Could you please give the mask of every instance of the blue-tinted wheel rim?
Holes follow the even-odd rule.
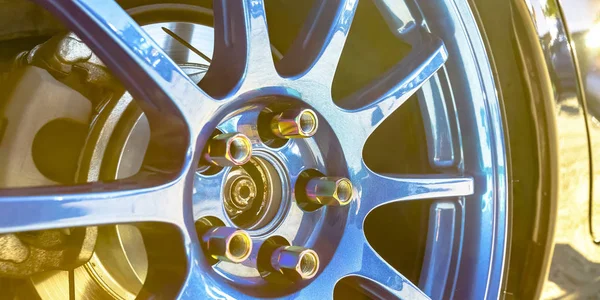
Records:
[[[141,172],[134,177],[113,182],[64,187],[52,187],[3,190],[0,197],[0,233],[119,223],[136,223],[141,230],[149,252],[149,272],[141,296],[192,298],[243,298],[247,295],[330,298],[339,279],[351,276],[369,281],[371,289],[401,298],[498,298],[501,288],[506,243],[508,198],[503,121],[490,63],[479,30],[466,1],[409,2],[379,0],[375,1],[394,34],[412,46],[412,53],[372,83],[334,104],[331,93],[332,82],[357,5],[357,0],[317,1],[296,41],[279,63],[272,60],[263,0],[215,1],[215,49],[212,66],[198,88],[181,70],[115,2],[102,0],[38,1],[58,16],[83,39],[126,86],[145,112],[151,125],[152,134],[145,165],[161,172]],[[328,128],[320,142],[331,141],[338,150],[328,154],[344,158],[332,168],[349,178],[355,186],[354,199],[348,207],[326,210],[325,216],[339,221],[323,227],[320,240],[332,243],[312,245],[326,257],[317,276],[287,291],[266,288],[253,291],[215,271],[204,259],[194,227],[194,205],[203,199],[194,199],[195,168],[206,140],[224,117],[256,98],[273,95],[296,99],[317,112]],[[389,203],[420,199],[436,199],[431,206],[427,248],[419,282],[413,284],[383,260],[368,243],[363,231],[365,216],[375,208]],[[362,158],[363,145],[372,132],[415,92],[419,97],[426,128],[429,161],[436,175],[378,174],[367,167]],[[165,263],[165,253],[179,258]]]

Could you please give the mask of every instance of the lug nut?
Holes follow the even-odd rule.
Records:
[[[316,177],[309,180],[305,189],[308,200],[316,204],[332,206],[343,206],[349,203],[352,197],[352,184],[349,179],[341,177]]]
[[[206,159],[216,165],[224,167],[229,166],[243,165],[251,159],[252,145],[248,137],[240,133],[227,133],[217,135],[210,140],[208,146],[208,151]]]
[[[218,260],[238,263],[247,259],[252,251],[252,242],[250,237],[246,231],[228,227],[213,227],[203,234],[202,239],[203,245],[210,256]]]
[[[277,115],[271,120],[271,130],[277,137],[289,139],[290,138],[307,138],[312,136],[316,133],[318,126],[318,120],[315,112],[309,109],[289,109]]]
[[[316,252],[310,249],[297,246],[281,246],[274,251],[271,257],[271,264],[274,269],[280,272],[291,280],[294,281],[305,280],[313,278],[316,274],[319,268],[319,258]]]

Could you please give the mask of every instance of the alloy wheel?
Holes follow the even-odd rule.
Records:
[[[450,0],[432,3],[374,1],[394,36],[411,45],[409,54],[379,77],[347,96],[334,100],[334,79],[359,2],[354,0],[316,1],[303,27],[280,59],[271,43],[264,1],[214,1],[212,12],[214,19],[214,50],[205,76],[203,66],[174,61],[116,2],[79,0],[68,2],[37,1],[66,23],[118,77],[132,96],[123,96],[112,105],[133,120],[124,140],[145,135],[131,134],[138,125],[147,128],[143,160],[138,152],[138,173],[130,174],[114,167],[112,177],[91,176],[103,180],[81,185],[3,189],[0,198],[0,233],[128,223],[139,230],[148,261],[139,295],[183,298],[304,297],[331,298],[338,281],[349,278],[370,296],[407,298],[480,298],[499,296],[505,256],[508,200],[503,122],[489,60],[478,28],[467,2]],[[381,206],[404,201],[430,201],[427,239],[419,282],[414,284],[385,261],[370,244],[365,232],[367,215]],[[381,174],[365,162],[365,143],[384,121],[416,94],[424,123],[428,167],[417,174]],[[226,241],[227,249],[215,248],[213,241]],[[286,265],[281,257],[298,260],[297,264]],[[125,109],[133,100],[140,109]],[[127,152],[123,141],[119,159]],[[107,121],[114,110],[106,110]]]

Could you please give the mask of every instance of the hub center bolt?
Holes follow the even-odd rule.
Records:
[[[292,138],[307,138],[313,136],[316,132],[318,128],[318,121],[316,113],[310,109],[288,109],[277,115],[271,120],[271,132],[278,137],[287,139]]]
[[[353,190],[352,184],[349,179],[341,177],[316,177],[309,180],[305,189],[308,200],[313,203],[321,205],[336,206],[343,206],[348,204],[352,198]]]
[[[249,257],[252,250],[252,242],[249,234],[245,231],[234,228],[221,226],[210,228],[207,232],[202,235],[202,243],[208,254],[215,259],[236,263],[239,263],[245,260]]]
[[[241,176],[233,182],[232,187],[230,192],[231,194],[229,198],[225,198],[232,201],[229,201],[232,206],[240,210],[245,211],[249,209],[252,205],[252,201],[256,198],[257,189],[255,183],[253,179],[247,176]]]
[[[208,151],[205,159],[220,167],[242,165],[249,161],[251,157],[252,145],[248,137],[240,133],[227,133],[217,135],[208,142]]]
[[[311,279],[316,275],[319,268],[319,258],[316,252],[313,250],[297,246],[283,246],[276,249],[271,256],[271,264],[274,269],[280,272],[289,279],[293,281],[297,281]]]

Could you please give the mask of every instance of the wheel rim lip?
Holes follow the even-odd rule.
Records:
[[[460,204],[466,213],[463,233],[462,252],[469,255],[462,255],[459,267],[461,272],[458,276],[457,292],[453,292],[453,296],[459,298],[498,298],[501,294],[503,272],[505,267],[508,219],[508,168],[506,143],[503,126],[506,124],[495,79],[493,74],[491,57],[488,53],[475,18],[467,1],[458,1],[444,0],[443,2],[453,21],[453,26],[462,30],[463,36],[455,37],[457,43],[447,43],[452,39],[449,30],[439,30],[446,24],[431,25],[435,29],[448,35],[445,40],[450,52],[470,54],[452,58],[446,63],[447,75],[459,69],[458,74],[465,74],[464,79],[469,86],[460,88],[467,97],[461,98],[461,93],[454,94],[458,107],[472,107],[473,111],[487,112],[485,115],[474,114],[469,115],[457,109],[461,129],[470,128],[479,139],[475,140],[463,137],[462,143],[474,145],[460,147],[465,160],[464,167],[466,172],[474,174],[476,190],[474,194],[468,197]],[[459,61],[469,55],[474,63],[468,71]],[[462,136],[469,137],[469,133],[462,132]],[[468,153],[469,148],[477,153]],[[448,45],[454,45],[454,52]],[[486,95],[487,98],[480,98],[479,95]],[[478,228],[485,228],[484,233]],[[476,261],[481,258],[484,263]],[[469,41],[460,45],[461,41]]]

